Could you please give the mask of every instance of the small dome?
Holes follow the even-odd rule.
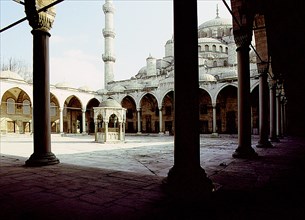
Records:
[[[110,98],[106,100],[101,102],[99,105],[99,107],[118,108],[122,108],[122,106],[115,100],[111,98]]]
[[[83,87],[79,87],[78,89],[84,91],[89,92],[87,91],[92,91],[92,89],[88,86],[81,86]]]
[[[55,87],[60,88],[72,88],[72,87],[69,83],[65,82],[59,82],[61,83],[57,83],[55,86]]]
[[[215,82],[217,81],[215,77],[213,75],[205,73],[204,70],[205,72],[204,68],[200,68],[200,72],[199,79],[200,81],[211,82]]]
[[[106,94],[108,93],[108,90],[106,89],[100,89],[96,91],[98,94],[103,94],[101,95]]]
[[[116,85],[110,89],[112,92],[124,92],[126,89],[124,86],[120,85]]]
[[[20,75],[14,72],[10,71],[1,71],[0,76],[0,78],[6,79],[10,79],[22,81],[25,81]]]

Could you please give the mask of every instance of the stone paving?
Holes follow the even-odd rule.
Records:
[[[211,138],[206,135],[201,135],[201,164],[204,169],[217,188],[210,198],[204,198],[200,201],[181,201],[166,194],[162,189],[162,181],[173,164],[173,136],[164,136],[152,135],[140,136],[134,135],[126,136],[126,144],[103,144],[95,143],[93,136],[66,136],[52,135],[52,152],[61,160],[60,164],[51,166],[30,168],[23,165],[32,153],[33,148],[32,137],[28,135],[2,135],[0,145],[0,219],[141,219],[300,219],[305,218],[305,192],[304,188],[305,178],[305,139],[285,138],[279,143],[274,144],[275,148],[263,149],[255,148],[258,136],[253,136],[253,147],[260,156],[256,159],[235,159],[231,156],[237,146],[237,136],[222,136],[218,138]]]

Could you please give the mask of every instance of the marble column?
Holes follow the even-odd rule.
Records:
[[[163,130],[162,126],[163,122],[162,115],[162,106],[159,106],[159,134],[163,134],[163,131],[161,130]]]
[[[259,74],[260,72],[259,81],[259,140],[257,145],[255,145],[259,148],[263,148],[272,147],[272,145],[269,140],[269,136],[268,113],[268,101],[269,101],[268,97],[269,91],[267,79],[268,77],[267,70],[268,72],[268,63],[261,63],[263,64],[258,64]]]
[[[137,108],[137,125],[138,123],[137,129],[138,129],[137,133],[140,134],[141,134],[141,117],[140,113],[141,109],[139,108]]]
[[[86,109],[82,109],[82,134],[86,134]]]
[[[49,39],[50,35],[49,30],[51,29],[55,16],[54,8],[48,8],[45,12],[37,13],[38,9],[49,3],[49,1],[35,1],[25,0],[25,10],[30,26],[34,29],[32,30],[33,40],[33,102],[35,106],[33,118],[34,118],[34,152],[26,162],[25,161],[26,166],[41,166],[57,164],[60,162],[51,151],[51,133],[50,110],[50,82],[49,77]]]
[[[105,121],[104,123],[105,129],[105,133],[104,142],[107,142],[108,140],[108,122]]]
[[[211,180],[207,177],[205,171],[200,164],[200,148],[199,123],[199,93],[198,64],[198,48],[197,25],[197,0],[182,1],[178,0],[174,0],[174,54],[175,58],[174,93],[175,128],[174,141],[174,166],[169,170],[167,178],[164,181],[164,186],[168,193],[176,197],[183,199],[205,198],[205,196],[211,193],[214,187]]]
[[[213,128],[212,126],[213,131],[211,136],[214,137],[218,137],[217,128],[216,130],[217,126],[217,120],[216,103],[214,103],[212,104],[213,114],[213,125],[212,123]]]
[[[234,32],[234,37],[237,47],[236,52],[237,50],[238,72],[238,146],[232,156],[235,158],[250,158],[257,157],[257,154],[251,146],[251,114],[250,91],[250,75],[249,52],[249,46],[251,42],[252,36],[252,31],[247,29],[243,30],[241,29]]]
[[[65,133],[63,131],[63,108],[61,107],[59,108],[60,116],[60,134],[61,134]]]
[[[276,135],[276,83],[274,80],[270,80],[269,82],[269,86],[270,104],[270,134],[269,138],[271,142],[279,142],[279,140]]]
[[[122,133],[123,135],[122,126],[122,122],[119,122],[119,140],[123,141],[122,140],[122,135],[123,137]]]

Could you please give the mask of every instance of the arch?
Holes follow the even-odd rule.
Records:
[[[30,97],[27,92],[23,90],[19,87],[12,87],[5,91],[2,96],[1,101],[1,116],[0,125],[2,132],[14,132],[19,133],[30,132],[30,125],[32,117],[31,104]]]
[[[65,101],[66,116],[64,116],[64,118],[63,129],[65,133],[81,133],[82,131],[82,104],[80,100],[77,96],[73,95],[70,95]]]
[[[141,98],[140,103],[140,107],[141,109],[140,116],[142,124],[141,127],[142,131],[140,132],[149,133],[155,133],[159,132],[159,116],[158,103],[157,99],[154,95],[150,93],[147,93]]]
[[[219,46],[219,52],[222,53],[223,53],[223,47],[221,46]]]
[[[199,91],[199,129],[200,133],[212,133],[213,112],[212,105],[212,99],[210,95],[207,90],[200,88]]]
[[[216,119],[217,127],[217,132],[219,133],[223,133],[236,134],[237,132],[237,119],[238,121],[237,114],[238,109],[237,102],[237,87],[233,85],[226,85],[221,89],[217,95],[216,104],[216,111],[217,115]]]
[[[174,129],[174,92],[173,90],[169,90],[164,96],[162,100],[162,115],[163,121],[162,128],[164,128],[164,131],[169,133],[172,134]]]
[[[126,114],[126,123],[125,132],[128,133],[135,133],[137,124],[136,125],[137,119],[137,112],[136,103],[134,99],[134,98],[129,95],[127,95],[122,99],[121,104],[123,108],[127,109]]]
[[[86,117],[87,129],[86,133],[87,131],[90,134],[95,132],[94,121],[94,107],[98,107],[100,103],[99,99],[93,98],[87,103],[85,117]]]

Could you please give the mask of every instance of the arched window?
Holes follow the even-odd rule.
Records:
[[[221,46],[220,45],[219,49],[222,54],[223,51],[223,47]]]
[[[213,63],[213,67],[217,67],[217,62],[215,60]]]
[[[24,100],[23,103],[23,113],[24,115],[28,115],[31,113],[30,110],[31,112],[30,107],[30,101],[28,100]]]
[[[224,60],[224,66],[228,66],[228,61],[226,60]]]
[[[7,114],[15,114],[15,100],[13,98],[9,98],[8,100],[7,98]]]
[[[216,45],[213,45],[212,47],[212,51],[215,52],[216,52]]]
[[[56,106],[54,102],[51,102],[50,105],[50,115],[51,117],[56,116]]]
[[[209,46],[207,45],[205,45],[205,51],[208,52],[209,50]]]
[[[226,54],[228,54],[228,47],[226,47]]]

